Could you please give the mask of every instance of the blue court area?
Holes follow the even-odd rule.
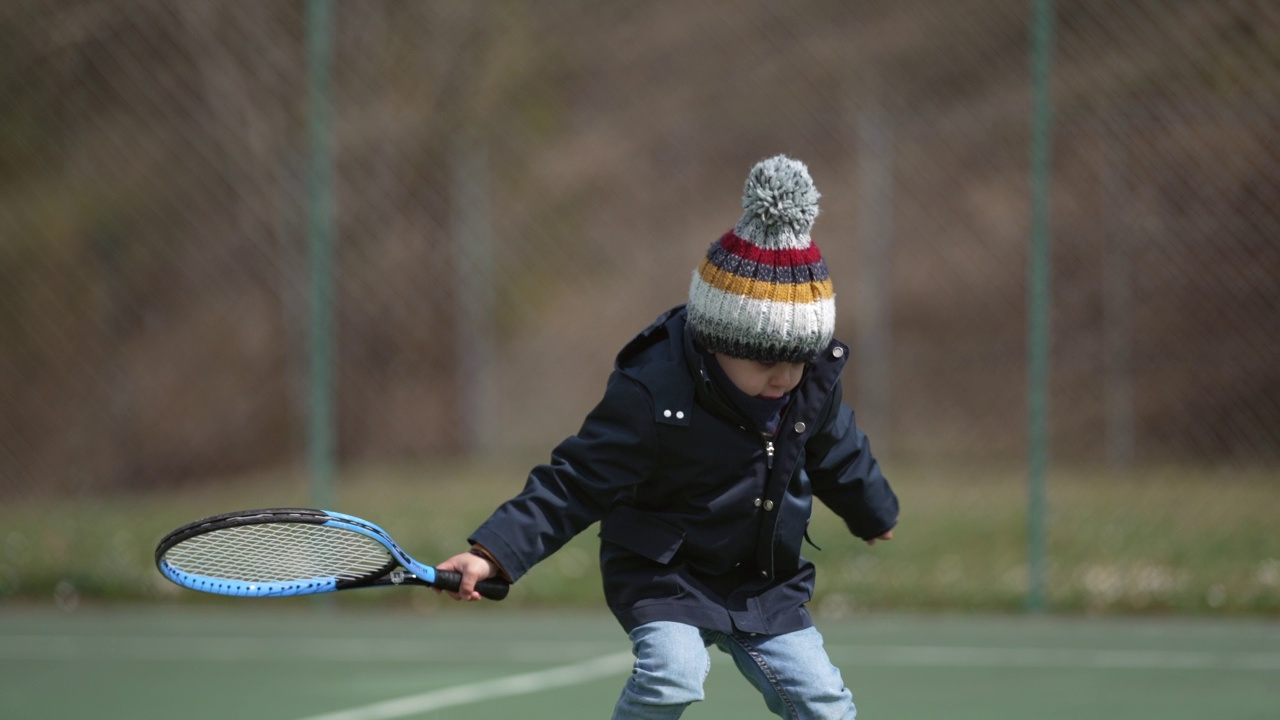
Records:
[[[515,613],[497,604],[459,608],[444,603],[438,612],[351,610],[311,599],[249,601],[201,606],[149,606],[95,609],[0,608],[0,717],[20,719],[107,718],[245,718],[351,720],[437,717],[563,719],[607,717],[629,668],[628,644],[610,616],[597,613]],[[1280,622],[1255,620],[1121,619],[869,615],[820,622],[829,650],[855,694],[861,718],[925,719],[1006,718],[1276,718],[1280,703]],[[723,655],[716,655],[707,686],[708,700],[690,709],[686,718],[769,718],[758,697]]]

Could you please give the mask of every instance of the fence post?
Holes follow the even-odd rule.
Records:
[[[494,270],[488,154],[482,140],[464,131],[463,139],[455,144],[453,163],[453,255],[457,300],[455,309],[456,331],[456,358],[460,428],[460,445],[465,453],[472,454],[484,450],[492,433],[493,399],[493,364]]]
[[[1130,169],[1131,155],[1126,145],[1133,124],[1124,119],[1118,131],[1110,125],[1103,136],[1108,150],[1103,166],[1105,174],[1100,183],[1104,219],[1103,238],[1102,303],[1104,330],[1105,453],[1108,464],[1118,468],[1129,468],[1135,456],[1134,393],[1132,369],[1133,317],[1133,283],[1132,236],[1135,230],[1134,215],[1145,210],[1140,204],[1136,210]]]
[[[1042,612],[1045,608],[1046,504],[1046,475],[1048,456],[1048,392],[1051,304],[1050,286],[1051,270],[1050,210],[1049,206],[1051,133],[1052,120],[1051,75],[1054,0],[1034,0],[1031,27],[1031,93],[1032,97],[1030,165],[1031,211],[1028,275],[1028,553],[1029,589],[1026,606],[1030,612]]]
[[[877,439],[879,453],[884,454],[890,446],[891,352],[891,330],[889,291],[892,242],[893,190],[893,134],[892,119],[876,99],[873,106],[860,112],[858,118],[858,146],[859,206],[857,236],[859,242],[857,326],[859,424],[872,430],[871,434]]]
[[[316,507],[328,507],[332,504],[335,457],[334,366],[334,331],[333,314],[334,288],[332,167],[333,163],[331,85],[333,23],[332,0],[308,0],[306,34],[309,106],[308,115],[308,175],[307,188],[310,289],[310,346],[308,451],[311,501]]]

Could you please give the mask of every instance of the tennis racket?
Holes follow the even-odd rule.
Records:
[[[388,533],[366,520],[340,513],[311,509],[280,508],[241,511],[209,517],[177,528],[162,539],[155,550],[156,567],[168,579],[185,588],[208,593],[242,597],[286,597],[381,586],[424,585],[457,592],[462,575],[421,564],[400,549]],[[475,590],[488,599],[501,600],[507,596],[509,583],[492,579],[478,582]]]

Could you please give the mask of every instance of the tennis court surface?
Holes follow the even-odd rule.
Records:
[[[82,718],[244,718],[358,720],[437,717],[563,719],[607,717],[629,668],[628,644],[610,617],[596,613],[517,613],[494,606],[443,609],[429,614],[404,611],[352,610],[302,599],[184,607],[162,606],[61,611],[48,608],[0,608],[0,716],[7,719]],[[854,692],[861,718],[1162,718],[1280,718],[1280,623],[1259,620],[1117,619],[870,615],[820,623],[830,651]],[[724,656],[716,656],[707,686],[708,700],[686,712],[686,718],[769,718],[761,702]]]

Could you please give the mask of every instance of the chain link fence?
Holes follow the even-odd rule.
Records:
[[[1009,606],[1026,588],[1022,499],[1027,441],[1027,284],[1031,124],[1029,2],[1009,0],[689,3],[493,2],[343,3],[13,0],[0,9],[0,504],[14,514],[55,499],[79,507],[245,479],[307,474],[315,409],[331,401],[338,490],[362,469],[545,454],[597,400],[617,348],[663,309],[682,302],[704,248],[737,219],[742,181],[754,161],[782,151],[809,162],[824,201],[815,232],[837,286],[840,336],[856,347],[846,391],[905,501],[900,568],[855,557],[835,572],[826,605]],[[1057,1],[1053,21],[1050,608],[1279,610],[1280,368],[1280,5],[1266,0]],[[22,570],[58,542],[0,525],[0,597],[46,592]],[[330,346],[332,383],[312,374]],[[963,580],[999,588],[995,600],[966,589]],[[937,541],[909,544],[928,525]],[[1013,541],[983,545],[988,530]],[[972,554],[996,558],[981,571]]]

